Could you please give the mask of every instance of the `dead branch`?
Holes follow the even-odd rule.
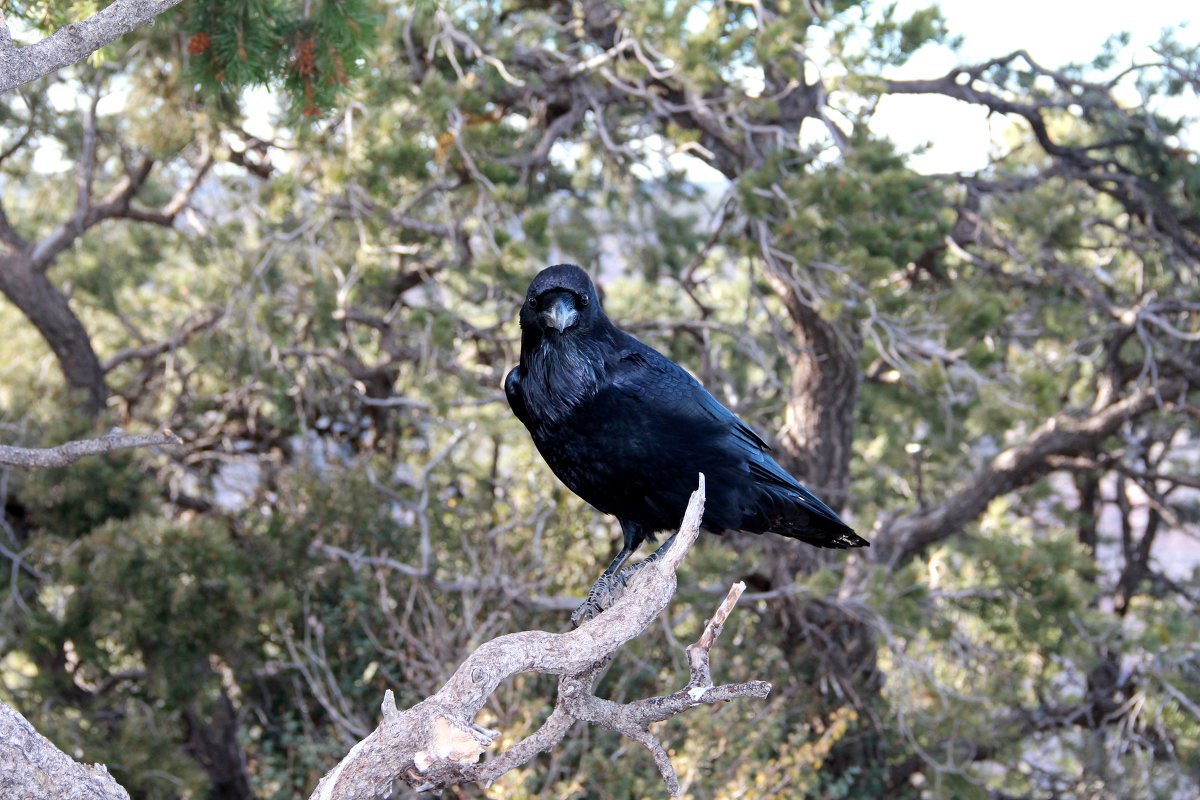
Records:
[[[575,721],[584,721],[624,733],[650,750],[672,796],[679,793],[679,784],[664,748],[648,727],[703,703],[714,703],[744,697],[766,698],[772,687],[764,682],[713,686],[709,666],[709,652],[744,586],[735,584],[697,642],[687,649],[691,675],[687,686],[673,694],[620,704],[593,695],[595,680],[623,644],[640,635],[667,606],[676,589],[676,569],[698,536],[704,501],[704,480],[702,474],[674,543],[662,556],[634,574],[614,605],[589,622],[568,633],[529,631],[505,635],[486,643],[469,656],[437,693],[403,712],[396,709],[391,690],[384,695],[382,723],[321,780],[310,800],[377,797],[388,793],[399,779],[422,792],[470,782],[491,781],[557,745]],[[481,764],[476,761],[500,734],[473,722],[489,696],[507,679],[524,671],[560,675],[556,707],[540,729],[508,750]]]
[[[133,448],[182,444],[182,440],[169,430],[165,429],[160,433],[145,435],[131,435],[122,433],[119,429],[114,429],[99,439],[73,441],[51,448],[24,448],[0,444],[0,466],[13,466],[27,468],[49,468],[67,466],[87,456]]]

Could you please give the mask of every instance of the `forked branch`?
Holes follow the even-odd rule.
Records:
[[[385,694],[382,723],[321,780],[310,800],[344,800],[385,796],[400,779],[417,790],[428,791],[464,783],[492,781],[557,744],[577,720],[619,731],[641,743],[652,755],[671,795],[679,794],[679,783],[666,751],[648,726],[697,706],[746,697],[766,698],[772,687],[763,681],[713,686],[709,666],[709,652],[745,586],[736,583],[697,641],[686,649],[691,673],[688,684],[672,694],[621,704],[597,697],[593,692],[596,679],[622,645],[641,634],[667,606],[676,589],[676,569],[698,536],[704,501],[703,475],[693,495],[675,542],[662,556],[632,576],[625,592],[609,609],[575,630],[564,633],[530,631],[504,635],[481,646],[469,656],[437,693],[407,710],[399,712],[390,691]],[[473,722],[489,696],[508,678],[525,671],[561,675],[555,709],[538,731],[489,761],[476,763],[499,734]]]

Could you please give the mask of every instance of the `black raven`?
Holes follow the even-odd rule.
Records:
[[[579,266],[564,264],[545,268],[531,282],[519,316],[522,334],[520,362],[505,378],[505,392],[512,411],[530,431],[535,445],[556,475],[574,492],[601,511],[618,517],[625,543],[573,617],[574,622],[599,612],[612,590],[621,566],[641,543],[656,532],[678,528],[699,472],[705,473],[708,493],[702,527],[714,534],[729,530],[778,533],[824,548],[848,548],[868,545],[832,510],[773,460],[766,443],[677,364],[618,328],[606,317],[591,279]]]

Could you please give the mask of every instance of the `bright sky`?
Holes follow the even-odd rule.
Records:
[[[1133,4],[1102,0],[1009,0],[1002,5],[975,0],[940,0],[950,31],[964,38],[960,53],[944,47],[925,47],[905,67],[890,74],[890,78],[927,78],[942,75],[960,63],[976,63],[1023,47],[1045,67],[1058,67],[1066,63],[1091,61],[1111,34],[1124,30],[1132,34],[1132,54],[1146,56],[1144,48],[1155,42],[1164,28],[1192,23],[1180,34],[1184,42],[1200,38],[1200,7],[1180,0],[1137,0]],[[910,159],[913,167],[923,173],[938,173],[979,170],[986,166],[992,145],[1010,123],[999,116],[990,120],[984,110],[941,97],[893,96],[880,101],[871,129],[889,137],[904,151],[912,151],[928,142],[929,150]],[[246,99],[247,130],[269,139],[273,134],[274,97],[265,90],[253,90]],[[698,183],[725,183],[719,174],[690,157],[683,157],[685,167]],[[41,152],[34,166],[48,171],[70,167],[60,152]],[[1171,111],[1200,118],[1200,104],[1190,97]],[[899,0],[900,16],[928,6],[932,0]],[[1187,144],[1200,149],[1200,128],[1194,126]],[[120,109],[105,107],[101,113]]]
[[[964,38],[960,54],[945,48],[922,48],[903,69],[890,76],[900,78],[937,77],[961,63],[976,63],[1022,48],[1043,65],[1051,69],[1070,62],[1085,63],[1094,58],[1110,35],[1124,30],[1132,34],[1131,53],[1145,55],[1144,48],[1156,42],[1163,29],[1191,23],[1179,36],[1186,42],[1200,36],[1200,6],[1178,0],[1137,0],[1133,3],[1119,3],[1108,0],[1013,0],[1000,4],[971,0],[941,0],[940,5],[950,31]],[[990,139],[1007,124],[998,118],[990,124],[984,110],[941,97],[886,97],[879,105],[872,129],[891,138],[901,149],[910,151],[927,142],[933,146],[925,153],[912,158],[913,168],[928,173],[977,170],[986,166]],[[929,5],[929,0],[899,0],[901,15]],[[1179,112],[1200,117],[1200,105],[1193,101]]]

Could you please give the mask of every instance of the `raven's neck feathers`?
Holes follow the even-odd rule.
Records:
[[[534,416],[544,423],[554,423],[570,415],[579,405],[588,401],[608,382],[609,362],[621,338],[621,332],[606,318],[602,317],[593,323],[589,330],[569,332],[565,335],[540,335],[527,331],[523,334],[521,351],[522,387],[528,408],[535,409]]]

